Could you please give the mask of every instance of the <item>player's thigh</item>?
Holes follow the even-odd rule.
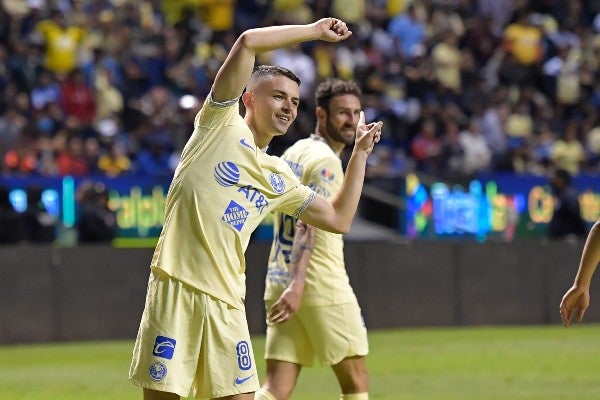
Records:
[[[129,376],[131,381],[138,386],[156,391],[175,393],[183,397],[187,396],[195,376],[195,366],[198,362],[203,324],[204,307],[200,305],[198,299],[204,294],[159,271],[153,271],[150,276],[145,306],[136,341]]]
[[[343,304],[330,306],[319,306],[301,307],[297,314],[305,326],[309,326],[308,335],[317,356],[321,362],[330,365],[335,365],[345,358],[355,356],[364,356],[368,354],[368,343],[366,326],[362,317],[360,308],[357,301]]]
[[[200,358],[193,390],[195,397],[200,398],[217,398],[238,395],[255,392],[260,386],[245,312],[237,309],[220,300],[207,295],[206,310],[206,319],[201,347]]]
[[[303,366],[312,366],[314,359],[314,351],[307,333],[307,328],[297,316],[293,316],[290,320],[280,324],[273,323],[267,319],[267,326],[265,350],[265,359],[270,360],[278,360],[302,365]],[[266,301],[267,314],[270,307],[274,301]]]

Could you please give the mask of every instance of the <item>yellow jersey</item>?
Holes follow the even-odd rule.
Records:
[[[252,132],[240,115],[238,99],[222,103],[213,102],[210,95],[196,117],[194,131],[184,148],[166,198],[165,221],[151,263],[151,268],[160,269],[173,277],[238,309],[244,310],[245,286],[245,254],[252,232],[270,212],[281,211],[297,217],[307,208],[316,195],[314,191],[300,183],[287,164],[278,157],[268,155],[254,144]]]
[[[302,304],[312,306],[321,306],[347,303],[355,299],[345,267],[343,236],[319,229],[316,233],[314,248],[308,266]],[[340,189],[344,176],[340,158],[322,138],[312,134],[310,138],[300,140],[286,150],[282,156],[303,184],[306,185],[325,198],[329,198]],[[270,252],[264,300],[277,300],[290,282],[291,276],[289,264],[297,216],[278,212],[274,219],[274,238]]]

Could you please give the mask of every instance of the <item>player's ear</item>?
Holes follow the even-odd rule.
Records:
[[[253,107],[253,96],[252,92],[249,92],[247,91],[242,94],[242,101],[246,109],[252,109]]]
[[[316,110],[316,117],[318,121],[322,124],[326,122],[327,116],[327,112],[324,108],[320,107],[317,107]]]

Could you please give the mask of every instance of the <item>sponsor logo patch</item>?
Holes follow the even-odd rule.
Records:
[[[157,336],[155,340],[153,351],[152,355],[159,357],[171,360],[175,352],[176,340],[174,339],[162,336]]]
[[[270,178],[270,183],[275,192],[279,194],[283,193],[285,189],[285,183],[283,179],[280,175],[275,173],[271,173]]]
[[[254,151],[254,147],[248,143],[247,142],[245,139],[241,139],[240,141],[240,145],[241,144],[246,147]]]
[[[160,381],[164,379],[167,374],[167,368],[165,364],[159,361],[155,361],[150,365],[149,370],[149,374],[151,378],[155,381]]]
[[[232,200],[229,204],[224,213],[221,219],[234,228],[239,232],[241,231],[248,216],[249,212],[236,202]]]
[[[235,383],[237,385],[238,385],[242,384],[252,378],[254,374],[251,375],[243,378],[241,378],[238,376],[236,376]]]
[[[326,168],[323,168],[320,173],[321,175],[321,176],[325,182],[330,183],[335,179],[335,175],[333,172]]]
[[[220,185],[224,187],[228,187],[239,183],[240,173],[239,169],[235,163],[226,161],[220,163],[215,167],[214,172],[215,179]]]
[[[303,173],[303,167],[302,165],[287,159],[285,159],[286,162],[290,167],[294,173],[297,177],[302,177]]]

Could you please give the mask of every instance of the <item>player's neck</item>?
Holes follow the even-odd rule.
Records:
[[[267,149],[274,135],[269,134],[260,132],[260,130],[255,126],[253,122],[250,118],[246,117],[245,120],[253,135],[255,145],[262,150]]]
[[[336,153],[339,157],[346,144],[338,142],[337,142],[323,136],[319,131],[318,126],[315,133],[316,137],[328,144],[335,153]]]

